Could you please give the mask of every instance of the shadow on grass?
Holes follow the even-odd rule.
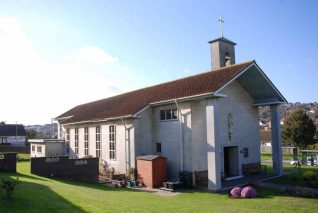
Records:
[[[27,175],[22,173],[16,172],[18,173],[0,173],[0,178],[17,178],[15,177],[22,178],[26,178],[30,179],[43,181],[47,181],[47,179],[38,176],[32,175]]]
[[[53,191],[49,187],[39,184],[28,182],[21,181],[16,187],[13,195],[13,199],[9,201],[4,199],[0,199],[0,212],[32,212],[77,212],[84,213],[85,211],[79,207],[70,202]],[[4,193],[3,191],[0,191],[0,197],[3,197]]]

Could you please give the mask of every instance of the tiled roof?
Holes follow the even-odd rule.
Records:
[[[151,103],[176,99],[186,97],[211,93],[216,91],[254,62],[253,61],[233,65],[216,70],[188,77],[165,83],[141,89],[115,96],[77,106],[57,117],[57,119],[71,116],[73,116],[65,120],[60,119],[59,123],[70,123],[110,118],[133,115]]]
[[[20,124],[0,124],[0,136],[25,136],[26,134],[24,126]]]

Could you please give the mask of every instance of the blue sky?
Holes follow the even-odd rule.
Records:
[[[257,1],[253,0],[239,1],[179,1],[175,0],[165,1],[128,0],[124,1],[80,1],[76,0],[36,1],[8,1],[0,0],[0,43],[4,48],[0,46],[0,71],[7,93],[1,93],[0,98],[8,101],[0,107],[0,120],[27,124],[46,123],[73,106],[143,87],[210,70],[210,51],[208,41],[220,36],[218,18],[220,13],[224,14],[224,36],[237,43],[236,50],[236,63],[254,59],[287,99],[291,102],[310,102],[317,101],[318,57],[317,47],[318,25],[318,1],[313,0],[295,1],[290,0],[272,1]]]

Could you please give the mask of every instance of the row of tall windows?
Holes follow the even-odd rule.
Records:
[[[116,158],[116,126],[114,125],[110,125],[109,128],[109,158],[113,160],[117,159]],[[96,153],[96,157],[101,157],[101,131],[100,126],[97,126],[95,130],[95,137]],[[84,154],[85,156],[89,155],[89,131],[88,127],[84,127]],[[78,155],[79,153],[79,132],[78,128],[75,128],[75,154]],[[67,153],[69,153],[70,134],[70,130],[68,128],[66,131],[66,135]]]

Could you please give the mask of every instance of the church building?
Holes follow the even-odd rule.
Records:
[[[164,83],[77,106],[60,115],[56,118],[62,130],[67,147],[67,153],[70,157],[81,158],[87,156],[100,157],[110,168],[114,168],[116,173],[126,173],[128,169],[136,167],[136,157],[151,154],[160,155],[167,158],[169,179],[177,179],[180,171],[199,172],[206,172],[208,188],[214,190],[221,190],[223,178],[243,177],[242,167],[246,164],[260,163],[260,140],[258,107],[268,105],[271,110],[273,160],[274,173],[282,176],[280,113],[279,105],[287,101],[254,60],[236,64],[235,57],[235,43],[222,36],[210,41],[211,51],[212,71]]]

